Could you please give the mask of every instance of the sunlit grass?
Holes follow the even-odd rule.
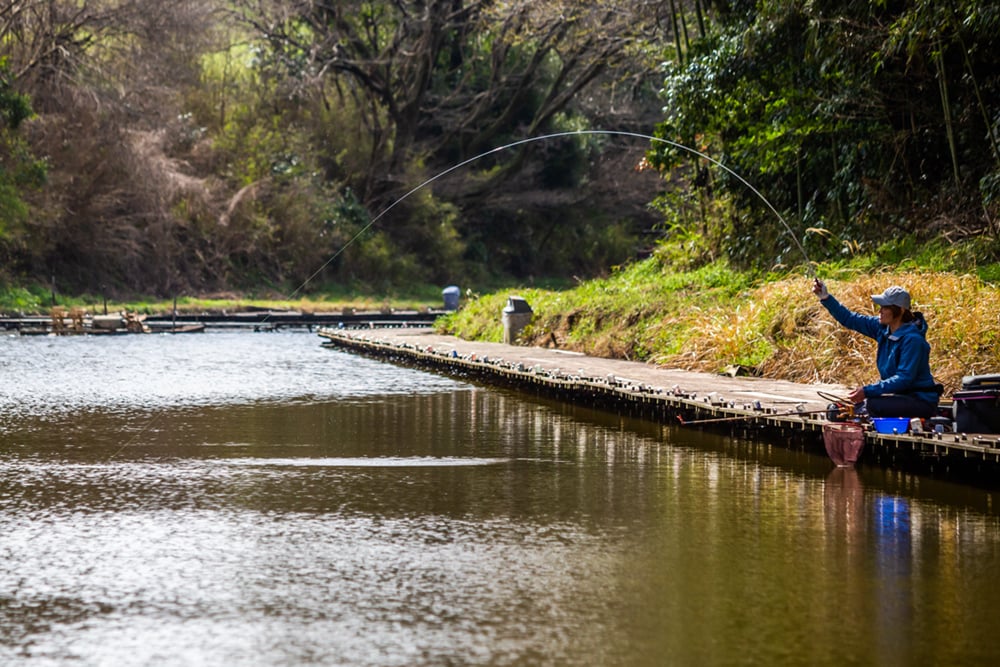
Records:
[[[471,339],[498,341],[502,339],[502,311],[508,295],[519,294],[533,307],[534,318],[522,335],[522,344],[564,348],[599,356],[647,361],[662,366],[714,373],[740,371],[800,382],[829,382],[853,385],[875,381],[874,342],[837,325],[811,292],[811,278],[801,273],[770,276],[753,280],[718,263],[690,273],[671,273],[650,259],[606,278],[563,291],[528,289],[497,292],[466,303],[459,312],[439,320],[438,330]],[[859,312],[876,314],[870,297],[895,283],[908,288],[914,300],[914,309],[923,312],[929,324],[932,371],[953,392],[965,375],[1000,372],[1000,290],[975,276],[927,270],[885,270],[863,274],[857,267],[821,266],[817,269],[839,301]]]

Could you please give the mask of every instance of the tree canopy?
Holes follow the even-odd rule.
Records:
[[[743,266],[762,268],[800,262],[794,241],[802,240],[812,261],[859,250],[893,237],[980,239],[979,252],[995,257],[1000,173],[1000,82],[994,68],[1000,9],[983,1],[601,0],[584,4],[570,0],[177,0],[23,0],[0,9],[0,280],[59,282],[81,291],[171,292],[271,286],[282,290],[335,283],[384,290],[416,283],[469,283],[499,277],[519,279],[599,275],[657,247],[690,264],[725,256]],[[653,132],[670,143],[635,140]]]

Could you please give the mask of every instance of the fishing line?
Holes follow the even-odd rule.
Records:
[[[397,205],[426,186],[451,173],[469,164],[488,156],[511,148],[530,143],[555,138],[590,135],[621,136],[644,139],[668,145],[701,157],[722,169],[735,178],[759,198],[776,217],[788,232],[796,246],[806,260],[807,270],[811,276],[815,277],[811,259],[786,220],[762,193],[738,173],[721,162],[695,149],[670,140],[636,132],[611,130],[578,130],[553,133],[518,140],[486,151],[456,164],[427,179],[391,203],[366,224],[323,264],[289,295],[289,300],[296,295],[359,238]]]
[[[610,130],[578,130],[546,134],[514,141],[494,148],[464,160],[432,176],[411,189],[382,210],[356,233],[314,272],[293,291],[288,295],[287,300],[292,299],[374,225],[400,203],[423,188],[451,173],[481,159],[508,149],[534,142],[557,138],[599,135],[637,138],[667,145],[705,159],[734,177],[760,199],[784,227],[805,259],[809,275],[815,277],[811,259],[786,220],[763,194],[741,175],[718,160],[695,149],[667,139],[637,132]],[[111,459],[116,456],[150,428],[155,421],[155,416],[142,429],[111,455]]]
[[[162,414],[158,413],[152,416],[142,427],[142,428],[111,454],[106,458],[108,460],[115,458],[124,450],[153,427]]]

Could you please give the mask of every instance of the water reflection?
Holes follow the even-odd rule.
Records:
[[[233,331],[192,336],[155,335],[133,336],[26,337],[0,336],[0,366],[5,376],[17,380],[0,384],[0,432],[16,420],[41,415],[72,415],[93,409],[132,416],[137,411],[272,402],[303,402],[446,391],[460,384],[449,379],[371,362],[348,354],[319,347],[316,336],[300,333],[248,334]]]
[[[864,532],[865,509],[864,488],[858,472],[855,468],[835,467],[828,474],[823,488],[824,494],[824,514],[829,530],[842,537],[847,544],[860,543],[858,532]]]
[[[119,395],[111,391],[113,345],[85,379],[24,399],[6,390],[0,440],[0,664],[610,664],[842,664],[993,662],[1000,654],[991,619],[999,596],[984,585],[1000,565],[1000,532],[991,494],[870,468],[835,468],[823,454],[672,428],[500,391],[319,349],[306,335],[246,336],[241,340],[208,336],[196,344],[199,383],[175,382],[175,396],[139,385]],[[66,368],[73,360],[7,358],[4,369]],[[274,372],[243,371],[217,343]],[[54,378],[32,377],[27,386],[53,386]],[[50,346],[44,354],[74,353],[75,347]],[[303,373],[283,366],[300,353]],[[136,348],[119,354],[141,361]],[[19,355],[43,348],[18,347]]]

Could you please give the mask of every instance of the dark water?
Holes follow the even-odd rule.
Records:
[[[1000,657],[1000,594],[993,582],[1000,570],[1000,523],[993,493],[873,469],[837,470],[822,456],[644,423],[516,395],[325,349],[314,334],[211,333],[202,335],[0,339],[0,665],[394,665],[995,664]]]

